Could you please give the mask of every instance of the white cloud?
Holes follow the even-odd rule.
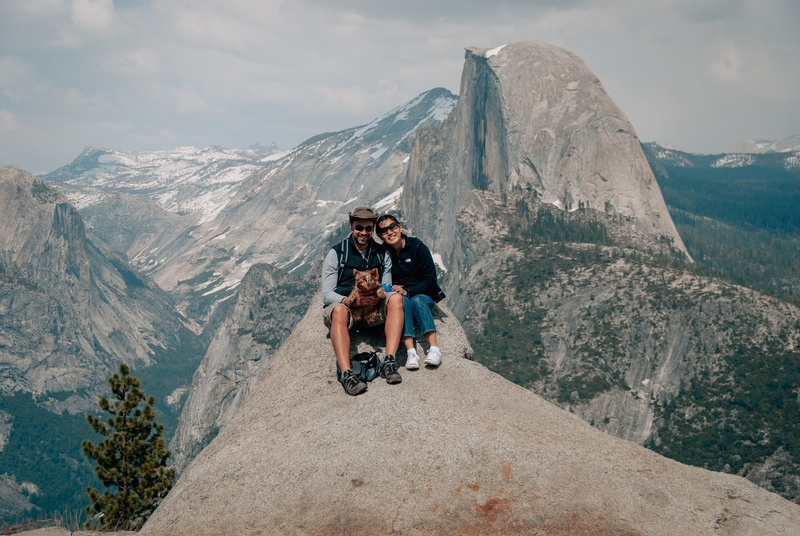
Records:
[[[721,79],[727,81],[736,81],[740,78],[743,63],[744,63],[735,43],[727,42],[721,48],[715,55],[715,59],[712,64],[712,70],[715,75]]]
[[[8,131],[19,130],[21,127],[19,120],[13,113],[5,109],[0,109],[0,131]]]
[[[58,114],[66,112],[76,114],[90,114],[102,111],[106,108],[107,104],[103,96],[86,94],[74,87],[57,87],[52,80],[38,78],[33,66],[18,58],[6,56],[0,58],[0,88],[10,103],[25,107],[28,113],[33,115],[43,112],[50,114],[54,112]]]
[[[33,66],[27,63],[20,58],[13,56],[0,56],[0,87],[7,98],[13,101],[18,100],[23,97],[33,78]]]
[[[112,28],[112,23],[114,11],[114,5],[112,0],[72,0],[71,7],[70,19],[77,30],[84,33],[86,32],[100,35],[107,34]]]
[[[465,45],[492,47],[520,40],[545,41],[571,50],[582,57],[633,123],[641,139],[665,142],[682,149],[707,152],[730,149],[745,137],[778,138],[800,131],[800,68],[798,64],[800,1],[787,0],[667,0],[646,3],[633,0],[498,0],[387,1],[357,0],[140,0],[114,3],[110,0],[0,0],[0,107],[31,131],[30,140],[50,140],[37,151],[32,168],[55,167],[71,160],[73,147],[96,144],[126,150],[169,148],[174,145],[222,144],[242,147],[274,140],[286,149],[317,133],[363,124],[428,89],[441,85],[458,93]],[[19,159],[20,135],[11,144],[0,138],[0,164]],[[116,130],[101,125],[125,125]]]
[[[175,110],[178,114],[185,115],[200,114],[209,111],[209,107],[206,100],[190,89],[180,88],[175,91]]]
[[[160,60],[157,52],[151,48],[139,48],[139,49],[110,52],[103,60],[103,66],[109,72],[115,73],[128,76],[137,76],[157,74],[160,70]]]

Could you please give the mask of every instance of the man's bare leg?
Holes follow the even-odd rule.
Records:
[[[344,306],[336,306],[331,315],[331,323],[330,336],[339,367],[342,372],[350,369],[350,337],[348,329],[349,317],[349,310]]]
[[[385,323],[385,335],[386,339],[385,354],[395,355],[401,338],[404,321],[403,301],[401,295],[397,294],[393,294],[390,298],[387,307],[387,317]]]

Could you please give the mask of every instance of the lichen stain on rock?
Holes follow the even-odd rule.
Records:
[[[475,510],[491,521],[496,521],[499,514],[511,512],[511,502],[508,498],[504,499],[493,498],[488,500],[482,505],[476,505]]]
[[[467,488],[475,492],[478,492],[480,489],[480,484],[477,482],[473,484],[467,484]]]
[[[503,462],[502,479],[507,482],[509,480],[511,473],[511,464],[508,460],[504,460]]]

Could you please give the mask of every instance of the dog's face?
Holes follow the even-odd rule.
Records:
[[[377,286],[377,281],[379,273],[377,268],[371,269],[373,270],[365,271],[353,270],[355,278],[355,285],[360,293],[367,293],[373,291]]]

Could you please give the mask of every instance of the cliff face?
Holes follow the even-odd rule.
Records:
[[[147,386],[147,393],[159,396],[159,401],[181,383],[178,373],[192,364],[188,349],[195,341],[168,296],[97,239],[89,236],[78,211],[46,183],[14,167],[1,167],[0,172],[0,400],[0,476],[0,495],[9,499],[1,509],[4,516],[32,507],[29,497],[37,496],[33,503],[59,504],[72,509],[74,496],[68,489],[83,490],[92,473],[80,452],[80,441],[86,432],[84,419],[75,414],[98,411],[97,398],[108,393],[107,377],[124,361],[129,364],[140,378],[147,376],[149,368],[167,364],[173,377],[156,382],[145,381],[145,386],[159,383],[160,392]],[[170,415],[159,413],[161,422]]]
[[[123,360],[135,367],[152,364],[152,346],[166,348],[174,343],[182,324],[167,298],[152,288],[102,245],[88,240],[81,216],[65,199],[42,181],[16,168],[2,167],[0,171],[0,275],[3,282],[0,292],[0,357],[5,365],[0,373],[0,386],[5,394],[21,391],[41,395],[51,392],[76,392],[82,389],[102,388],[110,370]],[[76,395],[51,401],[54,410],[81,411],[94,406],[94,395]]]
[[[231,418],[247,397],[262,371],[270,364],[277,349],[288,336],[302,317],[315,286],[287,274],[281,270],[265,264],[256,264],[243,279],[235,302],[230,308],[224,322],[216,332],[203,360],[194,375],[189,395],[182,411],[178,428],[170,444],[170,449],[173,453],[173,465],[180,473],[188,464]]]
[[[541,201],[565,210],[592,209],[614,217],[622,223],[622,231],[635,246],[647,248],[665,241],[684,254],[685,249],[669,215],[632,125],[579,57],[563,49],[545,44],[521,42],[490,50],[473,47],[467,49],[458,104],[444,124],[420,130],[412,148],[405,190],[400,204],[409,223],[441,255],[455,286],[459,286],[466,246],[457,235],[455,218],[460,206],[473,188],[504,195],[513,191],[532,191]]]
[[[800,524],[800,507],[735,476],[685,466],[593,428],[575,416],[462,357],[471,352],[460,327],[446,307],[437,324],[445,360],[438,370],[402,371],[404,381],[397,386],[374,380],[365,394],[354,398],[345,395],[335,379],[333,352],[320,318],[321,303],[318,296],[236,415],[187,469],[142,530],[142,535],[391,533],[418,535],[449,534],[515,534],[746,535],[791,533]],[[359,338],[353,344],[361,351],[380,341]]]

